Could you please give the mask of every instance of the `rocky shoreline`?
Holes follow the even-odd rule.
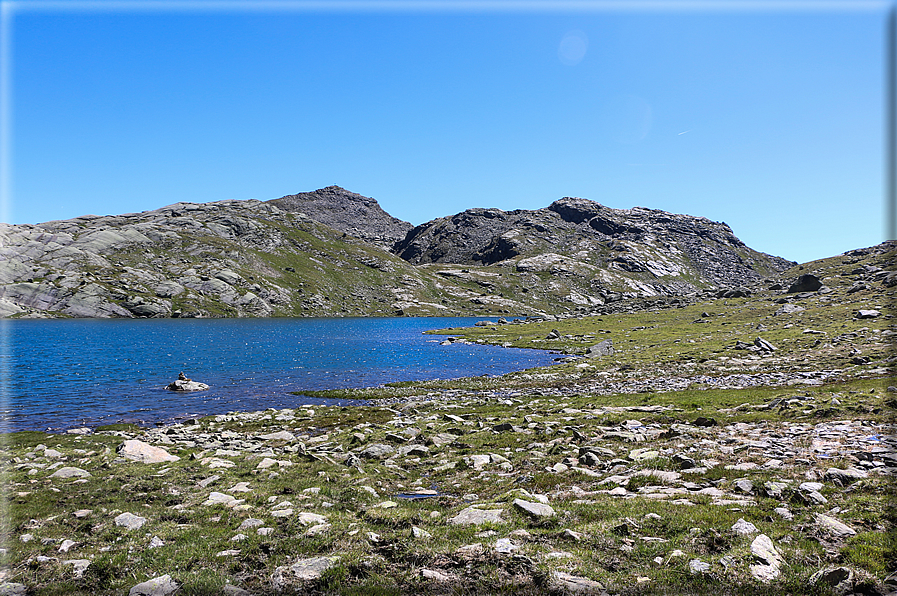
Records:
[[[683,408],[673,403],[644,405],[597,405],[594,397],[468,395],[409,402],[399,407],[322,407],[235,413],[151,429],[77,429],[60,436],[26,433],[28,441],[7,442],[12,512],[38,496],[56,503],[49,516],[20,519],[7,540],[4,594],[53,593],[63,585],[68,593],[226,594],[323,593],[386,578],[394,593],[452,593],[453,588],[497,594],[509,586],[522,593],[702,593],[708,589],[746,593],[802,588],[804,593],[887,594],[897,588],[897,578],[844,562],[844,549],[893,530],[883,510],[897,471],[897,427],[881,415],[794,423],[773,414],[780,405],[827,404],[885,407],[889,394],[867,381],[843,392],[813,387],[792,388],[789,397],[737,408]],[[126,569],[142,569],[143,581],[131,581],[107,568],[117,555]],[[204,541],[191,568],[181,553],[193,539]],[[199,564],[222,570],[213,578],[198,578],[189,570]],[[129,492],[125,503],[96,495],[109,488]],[[619,404],[635,400],[637,394],[615,400]]]

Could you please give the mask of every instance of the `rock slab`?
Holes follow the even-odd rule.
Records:
[[[117,449],[118,453],[123,457],[130,460],[150,464],[178,461],[179,457],[168,453],[165,449],[151,445],[139,440],[126,440]]]
[[[171,578],[171,576],[166,574],[149,580],[136,585],[131,588],[129,592],[129,596],[167,596],[175,592],[179,587],[178,583]]]

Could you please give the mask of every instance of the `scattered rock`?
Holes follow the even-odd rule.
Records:
[[[129,592],[129,596],[168,596],[178,590],[179,584],[171,578],[168,574],[156,577],[136,585],[131,588]]]
[[[752,523],[748,522],[742,518],[739,518],[735,524],[734,523],[731,529],[737,534],[742,535],[749,535],[757,533],[758,529]]]
[[[555,512],[553,508],[546,504],[529,502],[521,499],[514,499],[512,505],[517,509],[525,513],[534,519],[542,519],[554,516]]]
[[[785,562],[781,554],[776,548],[770,538],[766,534],[761,534],[754,539],[751,545],[751,553],[758,564],[750,566],[751,575],[760,581],[767,583],[777,578],[780,574],[781,567]]]
[[[123,457],[130,460],[148,464],[177,461],[181,459],[177,456],[169,454],[165,449],[151,445],[142,441],[133,439],[124,441],[118,448],[117,452]]]
[[[139,529],[147,523],[148,519],[126,512],[115,517],[114,520],[115,525],[123,527],[130,531]]]
[[[552,583],[554,587],[564,593],[581,594],[592,594],[597,595],[603,593],[605,589],[599,582],[583,577],[577,576],[561,571],[556,571],[552,573]]]
[[[815,516],[815,520],[821,529],[838,538],[844,538],[856,535],[856,531],[838,520],[820,513],[816,513]]]
[[[323,556],[301,559],[290,565],[277,567],[272,576],[271,582],[276,591],[282,591],[291,586],[318,579],[329,569],[339,562],[340,556]]]
[[[503,509],[480,509],[474,506],[471,506],[461,511],[454,517],[449,519],[449,522],[455,525],[481,525],[487,523],[503,523],[502,517]]]
[[[613,355],[614,351],[613,343],[611,339],[607,339],[590,347],[586,353],[586,356],[590,358],[594,358]]]
[[[52,474],[51,473],[50,478],[60,478],[64,479],[76,477],[80,478],[85,477],[89,477],[92,475],[85,470],[75,467],[63,467],[58,469]]]

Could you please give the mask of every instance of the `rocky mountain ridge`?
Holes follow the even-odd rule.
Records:
[[[736,238],[728,226],[701,218],[641,208],[618,211],[584,199],[564,198],[538,210],[473,209],[414,227],[384,212],[376,200],[334,186],[264,202],[231,200],[201,204],[179,203],[147,212],[108,216],[87,216],[32,225],[0,225],[0,317],[141,317],[473,315],[493,314],[555,316],[578,314],[629,298],[670,297],[683,300],[722,288],[757,287],[796,264],[752,250]]]
[[[386,213],[375,199],[348,191],[338,186],[331,186],[311,192],[307,192],[290,195],[267,201],[286,212],[303,213],[315,220],[332,228],[388,249],[403,238],[412,227],[410,223],[398,219]]]

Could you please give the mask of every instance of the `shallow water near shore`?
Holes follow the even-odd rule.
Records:
[[[374,386],[389,382],[500,374],[553,363],[553,356],[544,351],[457,344],[441,346],[442,336],[423,335],[424,330],[473,325],[479,318],[205,319],[103,320],[3,320],[5,391],[3,409],[6,431],[30,430],[59,431],[74,427],[123,422],[146,424],[234,411],[247,411],[341,402],[291,395],[293,391]],[[163,389],[182,371],[191,379],[209,384],[209,391],[181,393]]]

